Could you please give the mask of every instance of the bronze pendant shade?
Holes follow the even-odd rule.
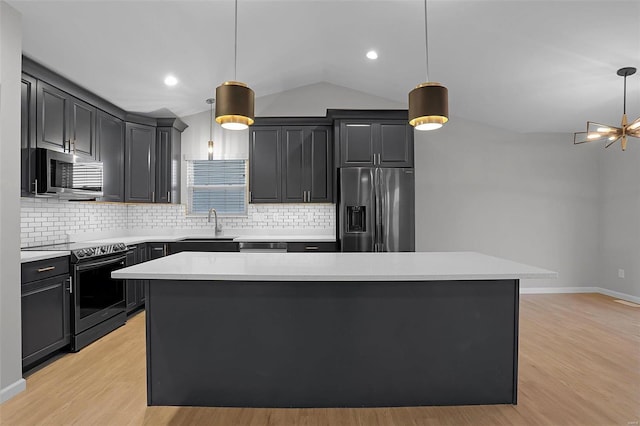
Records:
[[[244,83],[235,81],[227,81],[216,88],[216,122],[220,124],[223,128],[231,130],[240,130],[245,129],[254,123],[254,103],[255,95],[253,90]]]
[[[442,127],[448,120],[448,89],[439,83],[431,82],[427,82],[419,85],[409,93],[409,123],[418,130],[433,130]]]
[[[433,82],[429,82],[429,66],[428,43],[427,18],[427,1],[424,0],[424,18],[425,40],[425,61],[427,78],[427,82],[420,84],[411,91],[408,96],[408,112],[409,124],[417,130],[434,130],[443,126],[448,120],[448,89],[439,83]]]

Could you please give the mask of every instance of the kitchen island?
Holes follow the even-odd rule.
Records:
[[[148,405],[228,406],[243,407],[356,407],[488,404],[513,404],[517,403],[518,319],[519,279],[557,277],[554,272],[473,252],[425,253],[219,253],[184,252],[112,272],[113,278],[149,280],[146,289],[147,369]]]

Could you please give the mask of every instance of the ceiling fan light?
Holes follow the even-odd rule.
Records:
[[[255,95],[253,90],[248,87],[245,83],[234,81],[227,81],[216,88],[216,122],[226,129],[233,130],[242,130],[253,124],[255,116],[254,111]]]
[[[588,139],[598,139],[602,137],[603,136],[598,133],[589,133],[587,136]]]
[[[598,129],[597,127],[597,132],[604,133],[610,132],[612,129],[608,127],[599,127]]]
[[[419,85],[409,93],[409,124],[413,126],[417,130],[434,130],[442,127],[448,120],[448,89],[439,83],[431,82],[427,82]]]

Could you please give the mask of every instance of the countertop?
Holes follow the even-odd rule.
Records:
[[[66,256],[70,255],[70,251],[21,251],[21,263],[25,263],[34,261],[47,259]]]
[[[473,252],[368,253],[221,253],[183,252],[118,270],[112,273],[112,277],[124,279],[206,280],[265,281],[401,281],[446,280],[518,279],[557,278],[557,273],[532,266]]]
[[[211,239],[219,238],[220,240],[230,239],[235,242],[336,242],[335,235],[243,235],[239,236],[231,234],[223,234],[215,237],[211,234]],[[111,243],[124,243],[128,245],[150,242],[176,242],[191,238],[198,239],[203,239],[207,238],[207,234],[176,234],[172,235],[136,236],[119,237],[93,240],[92,242],[108,244]]]

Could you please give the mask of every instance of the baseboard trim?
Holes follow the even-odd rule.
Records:
[[[8,400],[12,398],[18,394],[26,390],[26,379],[22,378],[0,390],[0,403],[3,403]]]
[[[597,293],[624,300],[640,304],[640,297],[630,295],[599,287],[527,287],[525,288],[520,288],[520,294],[555,294],[578,293]]]
[[[635,303],[640,304],[640,297],[630,295],[607,289],[601,288],[599,288],[599,293],[607,295],[615,298],[624,300]]]

